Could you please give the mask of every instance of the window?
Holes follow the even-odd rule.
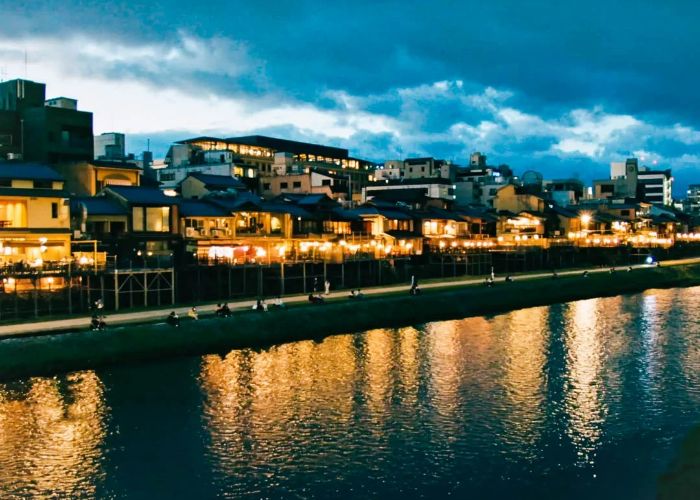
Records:
[[[51,204],[51,215],[52,219],[57,219],[58,217],[58,203],[54,202],[52,203]]]
[[[27,227],[27,208],[25,202],[4,200],[0,200],[0,227]]]
[[[10,187],[12,186],[12,182],[11,179],[0,179],[0,187]]]
[[[133,207],[132,212],[132,231],[144,231],[144,211],[143,207]]]
[[[280,189],[287,189],[288,187],[288,183],[286,182],[281,182],[280,185]]]
[[[331,186],[331,180],[329,179],[324,179],[321,184],[323,185],[321,186]]]
[[[132,207],[132,230],[136,232],[148,231],[153,232],[170,232],[170,207]]]
[[[614,191],[614,185],[610,184],[606,185],[601,185],[600,189],[601,193],[613,193]]]
[[[621,210],[620,212],[621,216],[629,216],[630,214],[630,210]]]
[[[266,191],[270,190],[270,183],[263,183],[263,190]]]
[[[175,174],[174,172],[172,173],[160,173],[160,180],[163,181],[174,181],[175,179]]]
[[[34,188],[41,189],[52,189],[53,185],[52,186],[52,181],[44,181],[34,180],[33,183]]]
[[[293,184],[293,188],[301,188],[301,182],[299,181],[294,181]]]
[[[169,232],[170,228],[169,219],[170,211],[170,207],[146,207],[146,230],[156,232]]]

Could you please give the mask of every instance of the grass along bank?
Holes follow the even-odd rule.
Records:
[[[262,347],[292,341],[322,338],[329,335],[362,331],[375,328],[405,326],[435,321],[498,313],[516,309],[590,298],[640,292],[647,289],[700,285],[700,264],[680,266],[640,269],[630,272],[592,273],[586,279],[579,273],[554,279],[547,277],[498,284],[491,288],[482,285],[440,288],[425,288],[420,296],[410,296],[405,292],[366,296],[362,300],[334,299],[323,305],[300,304],[286,309],[260,313],[251,311],[237,312],[228,319],[206,317],[198,321],[184,320],[181,327],[173,328],[164,324],[142,324],[111,328],[103,332],[81,331],[41,336],[0,340],[0,380],[33,375],[47,375],[114,364],[177,356],[224,352],[237,348]]]

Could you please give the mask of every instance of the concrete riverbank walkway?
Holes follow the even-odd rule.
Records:
[[[91,315],[83,315],[65,319],[18,323],[9,324],[0,326],[0,338],[15,336],[40,334],[63,331],[82,330],[88,327]],[[107,314],[107,322],[109,326],[132,323],[144,323],[153,321],[164,320],[169,313],[174,310],[182,317],[186,317],[190,307],[170,307],[131,312]],[[419,285],[421,289],[444,288],[474,285],[480,285],[484,283],[484,276],[422,281]],[[409,284],[400,284],[362,289],[362,293],[367,296],[371,295],[393,293],[408,293]],[[581,275],[585,271],[592,273],[609,273],[609,267],[596,267],[556,271],[559,276]],[[551,271],[512,275],[517,281],[551,278]],[[255,299],[227,303],[232,311],[249,310],[256,303]],[[700,257],[661,262],[664,267],[681,265],[700,264]],[[308,302],[308,294],[302,295],[284,296],[284,304],[303,303]],[[192,304],[197,306],[199,313],[204,315],[213,314],[216,309],[216,304]],[[328,299],[339,298],[346,298],[350,292],[346,289],[334,291],[324,297]],[[496,283],[505,281],[505,276],[496,276]],[[641,269],[649,267],[648,265],[635,265],[633,269]],[[618,268],[618,272],[623,271],[627,266]]]

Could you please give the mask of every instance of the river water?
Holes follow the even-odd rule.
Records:
[[[676,452],[684,435],[700,418],[700,288],[659,291],[528,309],[497,316],[431,323],[409,328],[377,330],[289,344],[260,351],[250,350],[75,373],[49,378],[33,378],[0,384],[0,497],[49,498],[261,498],[431,497],[510,498],[654,498],[657,479]]]

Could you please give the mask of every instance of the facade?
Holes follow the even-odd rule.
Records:
[[[363,188],[362,195],[363,202],[378,199],[393,202],[399,202],[413,208],[423,208],[427,206],[433,206],[441,208],[450,208],[455,202],[455,185],[448,180],[437,178],[420,179],[386,180],[382,182],[375,182]]]
[[[71,195],[84,196],[94,196],[105,187],[111,185],[136,186],[140,185],[141,170],[135,163],[123,161],[105,160],[93,160],[81,162],[57,164],[54,168],[63,175],[66,181],[65,188]]]
[[[673,179],[670,169],[659,171],[652,170],[644,168],[638,174],[638,198],[642,201],[669,206],[673,203],[672,194],[672,187]]]
[[[8,112],[14,114],[14,131],[10,134],[0,132],[3,136],[12,135],[15,148],[19,140],[19,154],[27,161],[53,164],[71,161],[90,161],[93,157],[92,113],[77,110],[77,101],[67,98],[45,99],[45,84],[24,80],[14,80],[0,83],[0,108],[5,116],[1,121],[6,123],[12,121],[12,116]],[[8,142],[6,137],[2,142]]]
[[[126,158],[125,139],[125,134],[121,133],[110,132],[94,136],[94,159],[115,160],[122,160]]]
[[[700,213],[700,184],[692,184],[688,186],[687,193],[686,201],[683,208],[687,213],[696,214]]]
[[[226,195],[231,194],[235,196],[237,193],[247,191],[247,186],[234,177],[223,175],[217,175],[205,174],[197,172],[189,175],[181,182],[179,186],[182,197],[188,199],[194,199],[203,198],[213,194],[222,195]]]
[[[0,162],[0,266],[19,266],[23,268],[38,268],[60,262],[70,257],[70,220],[68,196],[64,189],[64,180],[59,174],[47,166],[33,163]]]

